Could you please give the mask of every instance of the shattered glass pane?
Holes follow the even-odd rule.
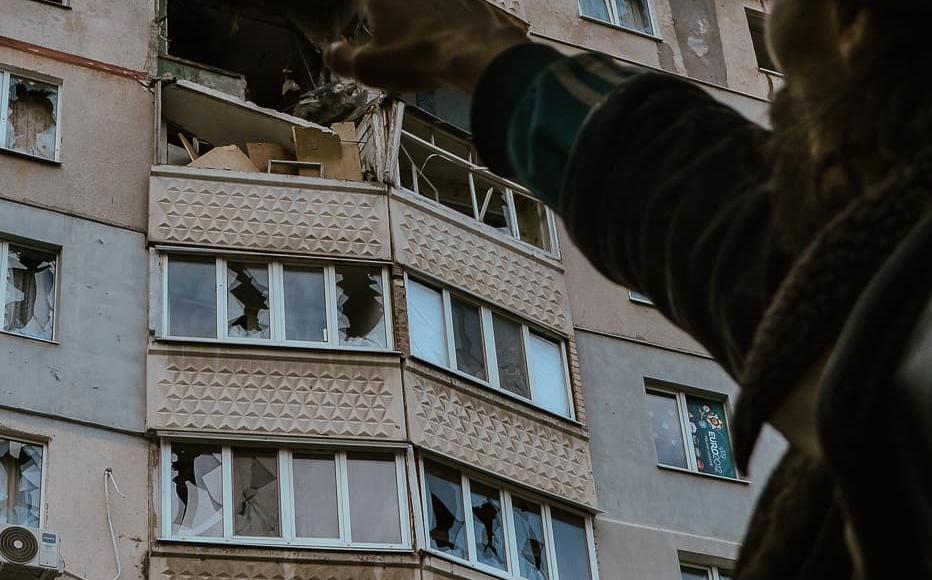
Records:
[[[513,496],[512,507],[518,555],[520,577],[530,580],[548,580],[549,574],[546,559],[546,549],[545,545],[543,523],[540,506],[520,498]]]
[[[234,534],[238,536],[257,537],[281,537],[280,516],[280,496],[278,481],[278,453],[274,450],[246,449],[233,449],[233,492]]]
[[[322,268],[287,266],[284,269],[284,296],[286,339],[291,340],[311,342],[325,342],[327,327],[326,304],[324,281],[324,272]]]
[[[443,298],[440,292],[409,279],[407,290],[408,311],[411,339],[412,355],[442,366],[448,366],[448,356],[443,307]]]
[[[453,298],[452,303],[452,315],[457,369],[481,380],[487,380],[486,364],[480,312],[480,308]]]
[[[217,334],[216,264],[214,259],[189,256],[170,256],[168,264],[168,289],[169,327],[168,332],[170,336],[182,337],[215,338]]]
[[[293,459],[295,524],[296,536],[303,538],[339,538],[340,534],[338,512],[335,457],[331,454],[296,454]]]
[[[521,325],[499,315],[493,315],[494,338],[499,372],[500,384],[503,389],[530,400],[531,396]]]
[[[381,269],[358,266],[336,266],[336,281],[338,316],[338,325],[341,345],[376,348],[386,348],[388,343],[385,320],[385,299]]]
[[[584,518],[555,509],[551,509],[554,545],[556,550],[557,569],[560,578],[571,578],[581,580],[591,580],[590,555]]]
[[[464,559],[468,557],[463,494],[460,473],[447,467],[428,463],[425,468],[427,493],[429,498],[427,508],[428,514],[430,543],[431,547],[442,552]]]
[[[656,393],[647,393],[648,413],[659,464],[677,467],[685,469],[688,465],[678,405],[675,396]]]
[[[219,537],[223,536],[221,450],[219,446],[180,444],[173,444],[171,451],[171,489],[172,537]]]
[[[28,336],[50,340],[53,336],[53,326],[55,295],[56,255],[49,253],[9,244],[5,305],[4,330]]]
[[[414,192],[416,178],[416,190],[420,195],[431,199],[472,218],[476,217],[470,185],[470,172],[464,164],[450,160],[435,150],[402,134],[399,162],[403,186]]]
[[[228,336],[235,338],[256,338],[265,339],[270,338],[269,272],[268,265],[228,262],[227,269],[228,300],[227,304]]]
[[[570,412],[562,350],[559,344],[531,332],[528,348],[532,371],[532,382],[535,402],[545,409],[562,416],[569,416]]]
[[[0,439],[0,524],[15,524],[30,527],[38,527],[41,502],[42,462],[43,446],[2,439]]]
[[[549,252],[551,245],[545,206],[540,202],[522,195],[514,194],[515,211],[517,216],[518,228],[521,240]]]
[[[58,86],[10,74],[9,101],[9,112],[7,125],[6,148],[51,160],[56,159],[58,103]]]
[[[511,216],[504,187],[482,176],[474,175],[474,180],[480,221],[510,236],[514,236],[511,224]]]
[[[394,454],[368,454],[349,454],[347,458],[347,469],[349,484],[349,498],[352,542],[356,543],[401,544],[401,534],[396,462]]]
[[[471,492],[471,505],[475,537],[475,552],[478,562],[507,572],[507,561],[501,503],[499,491],[488,486],[473,481],[470,486]]]

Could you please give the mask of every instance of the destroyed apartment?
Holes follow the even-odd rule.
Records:
[[[520,185],[491,172],[479,157],[470,137],[470,97],[449,89],[391,96],[337,76],[323,64],[322,49],[340,37],[366,43],[370,31],[352,1],[340,0],[12,0],[0,4],[0,328],[0,578],[144,579],[469,580],[729,579],[745,519],[758,486],[719,461],[711,468],[690,425],[697,408],[720,417],[719,445],[730,452],[728,424],[735,386],[695,343],[668,325],[645,298],[608,284],[581,257],[552,212]],[[658,66],[644,47],[669,39],[671,72],[709,81],[689,60],[664,14],[681,10],[678,0],[555,0],[498,0],[489,2],[547,42],[571,52],[581,47],[567,32],[578,26],[592,50],[617,42],[641,65]],[[755,2],[738,2],[721,24],[751,56],[717,53],[737,89],[707,85],[762,117],[766,102],[766,78],[759,78],[749,29],[728,30]],[[767,470],[781,449],[775,440],[757,461]]]

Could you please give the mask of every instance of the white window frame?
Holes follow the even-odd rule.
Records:
[[[6,151],[42,161],[60,163],[62,120],[63,85],[62,80],[0,64],[0,150]],[[9,93],[11,82],[11,75],[26,79],[53,85],[57,87],[55,151],[53,160],[43,157],[9,148],[7,142],[7,126],[9,115]]]
[[[651,307],[655,306],[653,301],[649,299],[646,295],[640,293],[633,290],[629,290],[629,301],[638,304]]]
[[[425,543],[424,550],[433,555],[505,580],[524,580],[516,566],[519,561],[514,519],[512,498],[516,497],[539,505],[541,509],[549,580],[560,580],[558,569],[552,523],[551,508],[581,517],[585,523],[591,580],[599,580],[595,543],[594,527],[592,515],[566,505],[559,505],[532,494],[523,493],[483,475],[465,470],[440,459],[422,456],[418,463],[421,496],[423,536]],[[432,548],[429,534],[430,530],[428,503],[428,487],[426,477],[426,465],[427,461],[445,467],[460,473],[466,533],[468,560]],[[471,508],[471,481],[476,481],[499,491],[503,516],[503,531],[505,535],[506,555],[509,571],[503,571],[481,563],[475,553],[475,531]]]
[[[214,439],[186,438],[166,438],[161,440],[161,541],[206,544],[245,545],[275,547],[318,548],[345,550],[368,550],[406,552],[412,549],[407,482],[405,465],[407,452],[405,448],[377,446],[356,448],[331,444],[282,446],[275,443],[258,444],[245,439],[227,438],[223,443]],[[171,444],[212,445],[221,448],[221,458],[223,503],[222,507],[223,537],[192,536],[174,536],[172,532],[171,505],[172,500],[171,483]],[[394,454],[401,542],[397,544],[353,542],[352,535],[347,456],[354,453],[375,453]],[[249,448],[266,449],[277,449],[280,521],[281,537],[255,537],[235,535],[233,527],[233,449]],[[335,457],[339,538],[297,538],[295,522],[295,496],[293,472],[293,457],[295,453],[308,452],[333,453]]]
[[[251,254],[239,255],[176,251],[164,251],[160,254],[161,286],[161,319],[159,340],[225,344],[238,344],[270,347],[326,349],[377,352],[394,351],[391,288],[388,269],[384,264],[362,263],[344,263],[337,264],[295,259],[263,257]],[[211,258],[215,259],[216,287],[216,313],[217,317],[216,338],[175,336],[170,334],[169,289],[169,262],[173,256]],[[371,347],[340,344],[338,323],[339,315],[336,286],[336,269],[341,266],[370,268],[381,272],[383,296],[383,312],[386,335],[386,347]],[[265,265],[269,271],[270,338],[245,338],[228,336],[227,262],[235,262]],[[286,339],[286,318],[284,294],[284,269],[289,266],[322,268],[324,276],[325,303],[327,326],[325,333],[326,341],[314,342]]]
[[[660,463],[659,458],[657,465],[662,468],[688,472],[703,476],[737,482],[743,481],[740,475],[733,478],[703,472],[699,470],[695,450],[690,433],[687,403],[687,396],[722,404],[725,410],[725,422],[729,444],[734,448],[731,431],[730,406],[726,397],[700,393],[688,392],[660,386],[651,383],[647,386],[646,391],[648,395],[655,395],[675,398],[679,417],[681,435],[686,453],[687,466],[685,470],[678,466]]]
[[[652,5],[652,0],[644,0],[646,9],[648,13],[648,20],[650,24],[650,31],[645,31],[630,27],[621,22],[615,3],[616,0],[601,0],[606,5],[610,21],[606,21],[591,15],[584,13],[581,2],[577,0],[577,6],[580,17],[592,21],[605,23],[632,33],[643,35],[653,38],[659,38],[657,25],[654,14],[655,12]]]
[[[60,305],[60,292],[61,278],[60,274],[61,254],[60,250],[45,248],[31,244],[4,239],[0,239],[0,334],[15,336],[27,339],[56,344],[58,317],[58,312]],[[52,327],[52,333],[50,338],[39,337],[12,331],[3,330],[5,323],[6,310],[5,306],[6,294],[8,280],[7,271],[9,264],[9,245],[21,247],[51,254],[55,256],[55,269],[53,295]]]
[[[447,287],[419,277],[411,279],[405,271],[406,295],[412,281],[442,294],[443,312],[443,331],[446,338],[447,356],[447,365],[442,367],[460,377],[494,390],[503,395],[533,406],[543,412],[565,419],[576,421],[575,399],[569,369],[566,340],[542,329],[532,327],[526,322],[514,316],[492,308],[464,294],[452,291]],[[537,389],[534,382],[533,363],[528,348],[532,332],[560,346],[563,372],[563,381],[568,403],[568,415],[563,415],[544,408],[538,404],[536,395]],[[531,398],[526,398],[505,389],[501,386],[494,338],[493,321],[493,314],[509,320],[521,327],[524,354]],[[487,380],[483,380],[457,368],[455,337],[452,315],[452,301],[454,297],[458,300],[479,309]],[[412,350],[412,356],[428,364],[435,365],[438,363],[415,356]]]
[[[42,448],[42,463],[41,467],[42,471],[40,486],[39,528],[44,528],[46,524],[47,494],[48,481],[49,449],[48,441],[39,440],[27,437],[0,432],[0,439],[37,446]]]
[[[681,562],[680,565],[682,575],[682,569],[688,569],[694,572],[706,574],[707,580],[722,580],[720,575],[723,570],[717,566],[707,566]],[[728,575],[734,578],[734,574],[733,572]]]
[[[406,130],[401,131],[400,149],[404,147],[404,140],[409,139],[430,151],[432,156],[436,156],[465,169],[467,173],[473,214],[471,217],[484,228],[502,236],[501,231],[484,223],[480,217],[485,207],[480,207],[479,194],[476,185],[476,176],[490,181],[502,188],[508,210],[510,237],[523,242],[528,246],[555,258],[560,256],[556,219],[551,209],[534,197],[529,190],[516,183],[498,176],[475,163],[473,157],[472,146],[464,142],[470,149],[470,159],[464,159],[443,149],[435,144],[434,129],[430,127],[432,140],[428,141]],[[545,223],[541,224],[546,231],[549,243],[547,248],[540,248],[523,240],[519,230],[515,200],[516,196],[524,197],[543,208]],[[407,188],[398,183],[399,187],[419,197],[428,197],[421,194],[419,184],[419,168],[412,162],[409,169],[411,175],[413,190]],[[406,162],[402,158],[407,156],[400,150],[398,157],[398,168],[399,176]]]

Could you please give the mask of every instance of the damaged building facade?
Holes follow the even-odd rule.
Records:
[[[281,578],[359,580],[508,579],[555,580],[728,578],[751,506],[783,443],[770,432],[747,481],[734,472],[728,423],[737,388],[696,344],[664,321],[645,299],[602,280],[573,246],[556,217],[523,188],[485,169],[469,137],[468,98],[446,90],[390,97],[333,75],[322,63],[321,48],[340,36],[366,42],[366,24],[349,2],[282,0],[14,0],[0,5],[0,359],[0,571],[81,578]],[[534,38],[570,53],[598,49],[626,62],[686,76],[760,122],[779,77],[760,49],[761,0],[720,3],[665,0],[498,0],[492,3],[526,26]],[[36,530],[36,555],[3,552],[5,529]]]

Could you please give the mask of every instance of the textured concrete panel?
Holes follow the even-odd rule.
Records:
[[[320,179],[286,177],[184,168],[154,168],[150,184],[149,241],[215,247],[387,260],[391,257],[386,195],[382,187],[368,184]]]
[[[579,503],[595,506],[595,491],[587,436],[583,428],[509,400],[502,395],[456,380],[446,380],[440,372],[409,364],[405,377],[408,403],[408,419],[413,443],[429,450],[547,493]]]
[[[407,565],[378,563],[378,558],[360,557],[329,561],[293,561],[281,559],[267,559],[247,560],[231,557],[200,557],[154,557],[151,561],[149,579],[192,580],[229,580],[234,579],[269,580],[413,580],[419,577],[417,570]],[[377,560],[372,563],[365,560]]]
[[[568,312],[566,288],[562,269],[556,261],[537,256],[529,247],[526,251],[519,242],[485,231],[485,227],[449,209],[398,191],[392,198],[392,226],[398,260],[403,264],[475,295],[493,304],[506,308],[535,322],[549,326],[566,334],[570,333],[572,325]]]
[[[149,428],[251,433],[326,436],[352,438],[373,438],[404,439],[405,433],[400,371],[397,358],[384,356],[378,357],[339,353],[292,353],[277,351],[169,347],[151,350],[149,356]]]

